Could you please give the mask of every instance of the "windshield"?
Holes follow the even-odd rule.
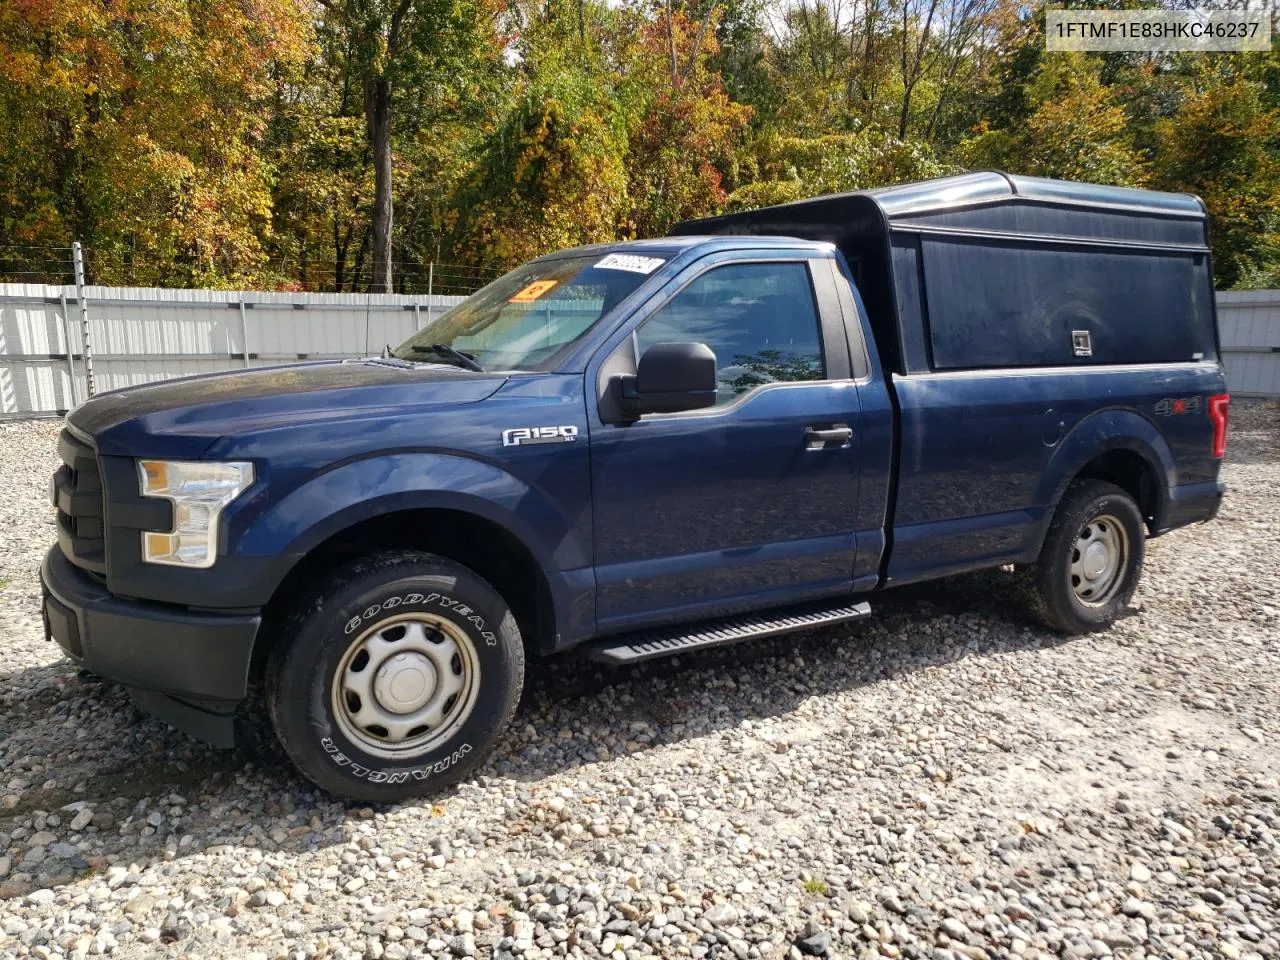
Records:
[[[532,262],[508,273],[436,319],[392,351],[393,356],[404,360],[436,362],[465,362],[467,357],[486,370],[549,370],[562,349],[578,339],[607,312],[624,299],[664,262],[661,258],[618,253],[596,254]]]

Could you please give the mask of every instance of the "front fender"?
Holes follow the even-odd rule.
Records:
[[[1115,450],[1129,450],[1141,456],[1157,479],[1156,490],[1157,503],[1155,513],[1158,522],[1166,507],[1170,489],[1177,484],[1177,472],[1172,452],[1167,442],[1153,423],[1134,411],[1121,409],[1101,410],[1084,418],[1060,441],[1040,481],[1036,502],[1047,505],[1045,528],[1069,484],[1089,462],[1099,455]]]
[[[501,525],[524,543],[547,573],[590,565],[584,546],[572,536],[571,522],[547,497],[495,464],[471,458],[439,453],[407,452],[361,459],[341,465],[307,481],[267,509],[246,532],[235,551],[243,555],[303,555],[335,534],[365,520],[403,510],[431,508],[453,509],[472,514]]]

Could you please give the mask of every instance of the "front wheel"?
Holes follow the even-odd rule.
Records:
[[[1082,480],[1070,485],[1053,518],[1038,561],[1029,573],[1033,612],[1048,626],[1068,635],[1082,634],[1106,628],[1118,617],[1130,600],[1140,578],[1145,546],[1145,533],[1140,509],[1129,494],[1113,484],[1098,480]]]
[[[504,600],[477,574],[442,557],[417,552],[399,552],[362,560],[334,574],[303,603],[290,621],[288,638],[272,655],[267,672],[267,700],[272,722],[285,752],[304,775],[333,794],[364,801],[392,802],[429,793],[460,780],[487,757],[515,710],[523,683],[524,648],[515,620]]]

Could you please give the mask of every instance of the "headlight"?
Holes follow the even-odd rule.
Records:
[[[205,569],[215,563],[217,548],[217,521],[222,510],[253,483],[254,473],[252,463],[177,462],[150,460],[138,460],[141,495],[168,499],[174,503],[174,530],[168,533],[142,532],[142,557],[147,562]]]

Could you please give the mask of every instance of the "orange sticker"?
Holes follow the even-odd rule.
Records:
[[[557,285],[558,280],[538,280],[529,284],[509,299],[509,303],[526,303],[535,301]]]

